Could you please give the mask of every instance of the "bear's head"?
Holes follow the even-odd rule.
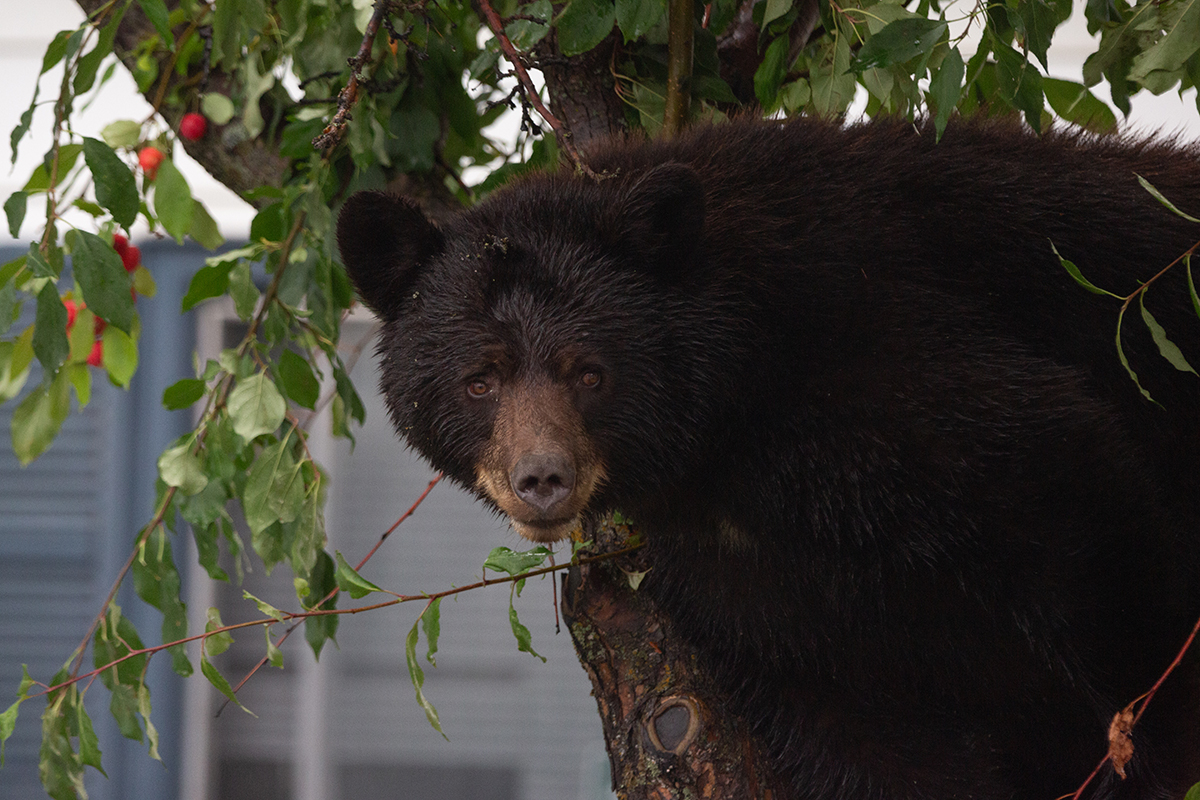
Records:
[[[365,303],[381,317],[381,386],[398,432],[434,465],[509,516],[518,532],[534,541],[551,542],[567,536],[583,515],[617,507],[630,512],[647,496],[681,477],[704,431],[724,365],[713,355],[721,328],[710,319],[714,300],[703,291],[704,189],[692,168],[668,163],[640,174],[601,181],[536,175],[498,193],[439,227],[406,199],[378,192],[360,192],[346,201],[338,222],[338,242],[347,271]]]

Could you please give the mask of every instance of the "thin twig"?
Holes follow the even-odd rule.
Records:
[[[387,0],[376,0],[373,13],[366,27],[361,45],[357,54],[347,60],[352,70],[348,83],[338,95],[337,110],[330,122],[313,141],[313,146],[327,158],[344,137],[346,126],[352,117],[351,110],[356,102],[360,83],[359,75],[369,62],[372,48],[382,22],[393,4]]]
[[[478,4],[484,18],[485,23],[495,36],[506,58],[513,66],[518,81],[523,88],[525,98],[554,131],[559,144],[571,160],[575,167],[588,177],[597,178],[596,174],[587,165],[571,140],[571,134],[562,121],[557,118],[542,102],[536,87],[533,83],[524,65],[522,57],[504,31],[503,22],[498,14],[487,0],[478,0]]]

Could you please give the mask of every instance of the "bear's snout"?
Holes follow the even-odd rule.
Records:
[[[575,484],[575,469],[566,454],[559,452],[532,452],[521,456],[510,472],[509,478],[512,489],[520,499],[548,517],[554,517],[556,507],[570,496]]]

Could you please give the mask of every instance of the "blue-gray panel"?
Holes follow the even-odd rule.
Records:
[[[21,467],[11,452],[10,423],[15,400],[0,407],[0,609],[0,709],[15,692],[24,662],[36,679],[47,680],[63,664],[83,636],[127,556],[137,531],[152,513],[157,454],[190,423],[186,412],[168,413],[160,405],[164,387],[191,374],[192,320],[179,315],[179,303],[191,275],[203,262],[202,250],[160,242],[142,243],[143,261],[157,278],[158,295],[137,302],[143,330],[139,371],[128,392],[110,386],[99,371],[93,372],[93,398],[88,408],[69,417],[53,447],[29,466]],[[108,781],[90,769],[86,785],[93,800],[128,798],[168,800],[177,796],[180,687],[166,657],[153,660],[148,678],[165,769],[148,758],[145,745],[122,739],[108,715],[106,692],[97,684],[89,694],[88,706],[99,734]],[[44,796],[36,771],[43,701],[33,699],[22,706],[17,728],[6,748],[6,764],[0,772],[0,800],[30,800]],[[162,617],[144,606],[127,587],[117,599],[147,642],[156,641]],[[0,264],[16,256],[19,251],[0,252]]]

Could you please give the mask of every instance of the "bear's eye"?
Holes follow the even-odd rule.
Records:
[[[590,389],[596,388],[600,385],[602,378],[601,373],[597,370],[587,370],[580,375],[580,384],[584,387]]]
[[[466,387],[467,394],[471,397],[476,399],[485,397],[492,391],[492,387],[490,383],[482,379],[476,379],[469,382]]]

